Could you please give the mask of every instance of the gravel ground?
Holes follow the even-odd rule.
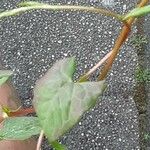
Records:
[[[119,23],[109,17],[105,17],[101,15],[79,12],[62,12],[38,10],[39,11],[27,12],[16,17],[10,17],[1,21],[0,22],[0,46],[2,63],[6,68],[15,71],[12,80],[17,89],[24,106],[30,106],[31,104],[32,91],[35,81],[44,74],[49,67],[57,60],[66,57],[75,56],[77,61],[78,67],[76,74],[77,77],[90,68],[111,49],[118,34],[121,27]],[[139,150],[138,118],[138,113],[133,98],[134,84],[135,86],[134,75],[134,70],[137,64],[137,56],[135,51],[128,41],[123,47],[121,52],[117,59],[107,80],[108,84],[108,89],[104,94],[102,99],[94,109],[85,114],[77,126],[64,136],[61,140],[71,150]],[[76,1],[78,0],[47,0],[44,2],[52,3],[84,5],[87,6],[103,6],[121,13],[125,13],[129,9],[133,8],[137,0],[133,0],[131,4],[128,0],[120,1],[114,0],[115,3],[108,3],[112,1],[84,0]],[[16,4],[22,0],[1,0],[0,9],[10,9],[16,7]],[[43,150],[47,150],[51,148],[46,145],[48,144],[43,144]]]

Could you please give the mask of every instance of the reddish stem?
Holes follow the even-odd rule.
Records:
[[[4,119],[1,115],[0,118],[0,124]]]
[[[7,115],[10,117],[13,117],[24,116],[31,113],[35,113],[35,109],[33,108],[27,108],[25,109],[19,109],[19,110],[15,112],[11,112]],[[0,116],[0,124],[3,120],[4,121],[5,118],[2,116]]]
[[[20,116],[24,116],[30,113],[35,113],[35,109],[33,108],[28,108],[24,109],[19,109],[19,110],[15,112],[11,112],[9,113],[9,117],[15,117]]]
[[[102,80],[105,79],[109,71],[110,70],[113,63],[116,57],[119,52],[121,47],[126,40],[130,32],[130,28],[131,28],[133,21],[134,23],[135,18],[131,18],[127,20],[126,24],[124,24],[124,25],[121,32],[118,37],[112,50],[112,54],[109,58],[108,60],[107,58],[107,62],[103,68],[100,75],[99,74],[98,80]],[[138,7],[141,7],[147,4],[149,0],[141,0],[140,5],[139,3]]]

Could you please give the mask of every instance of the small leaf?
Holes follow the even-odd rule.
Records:
[[[56,149],[54,150],[67,150],[67,147],[65,145],[58,143],[60,142],[55,141],[51,143],[52,147]]]
[[[8,70],[0,70],[0,86],[7,81],[10,76],[11,76],[13,72]]]
[[[34,101],[33,99],[35,109],[36,111],[43,129],[50,142],[52,142],[56,140],[62,135],[76,124],[79,120],[85,111],[89,110],[89,109],[95,105],[96,101],[103,91],[103,87],[104,81],[94,82],[89,82],[75,83],[72,81],[72,77],[75,70],[75,62],[74,58],[68,58],[63,60],[59,61],[46,73],[44,77],[37,81],[34,91]]]
[[[12,118],[6,118],[4,122],[3,128],[0,131],[0,139],[3,140],[24,140],[30,138],[31,136],[39,134],[41,130],[38,118],[36,117],[16,117]]]
[[[149,12],[150,14],[150,5],[146,6],[140,8],[136,8],[131,11],[126,15],[125,16],[123,19],[124,20],[126,20],[131,17],[140,17],[148,14]]]

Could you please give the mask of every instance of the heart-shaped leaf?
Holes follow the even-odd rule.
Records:
[[[103,87],[104,81],[95,82],[91,82],[75,83],[72,81],[72,77],[75,70],[75,62],[74,58],[69,58],[58,61],[47,73],[46,73],[44,77],[37,81],[34,91],[34,106],[45,134],[48,138],[50,142],[57,140],[57,139],[77,123],[85,111],[89,110],[89,109],[95,105],[97,99],[103,91]]]
[[[0,86],[7,81],[10,76],[11,76],[13,72],[9,70],[0,70]]]
[[[35,135],[39,134],[41,130],[38,118],[36,117],[15,117],[11,118],[6,118],[4,122],[3,127],[0,131],[0,140],[24,140],[29,138],[33,135]]]

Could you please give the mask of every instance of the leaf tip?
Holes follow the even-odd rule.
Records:
[[[12,71],[8,70],[0,70],[0,85],[4,84],[9,78],[13,73]]]

